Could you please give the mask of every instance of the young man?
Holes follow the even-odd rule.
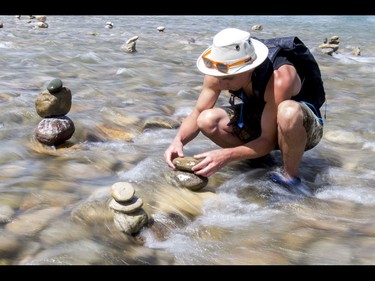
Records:
[[[272,174],[271,179],[295,193],[311,195],[298,176],[298,171],[304,151],[311,149],[318,144],[322,137],[323,131],[323,122],[319,109],[325,99],[325,94],[320,79],[310,79],[309,72],[304,65],[286,52],[280,50],[269,59],[269,48],[259,40],[250,37],[250,33],[236,28],[227,28],[214,35],[213,44],[200,55],[197,61],[197,66],[200,71],[205,74],[202,90],[193,111],[182,123],[173,141],[163,154],[167,163],[171,168],[175,168],[172,162],[174,158],[184,156],[183,147],[201,132],[222,148],[195,154],[195,158],[201,159],[201,162],[193,167],[194,174],[207,177],[212,175],[231,161],[260,158],[269,154],[272,150],[281,149],[283,161],[283,171]],[[228,90],[232,94],[230,107],[214,107],[222,90]],[[320,82],[321,93],[311,91],[309,80]],[[234,103],[235,97],[239,97],[243,103]],[[319,68],[316,72],[320,73]]]

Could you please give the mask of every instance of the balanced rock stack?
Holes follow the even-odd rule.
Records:
[[[112,22],[106,22],[105,28],[110,29],[112,29],[114,25]]]
[[[34,17],[36,18],[38,22],[37,21],[37,26],[40,28],[48,28],[48,26],[47,21],[46,23],[47,17],[44,15],[38,15]]]
[[[70,111],[72,102],[72,97],[70,89],[63,87],[63,82],[59,79],[54,79],[48,84],[47,89],[41,92],[37,97],[35,101],[36,113],[43,118],[39,123],[35,131],[35,137],[40,142],[47,145],[58,145],[63,143],[67,140],[71,138],[75,130],[75,127],[73,121],[65,115]]]
[[[205,187],[208,183],[208,178],[194,174],[192,167],[202,161],[193,157],[178,157],[173,160],[173,164],[175,165],[176,169],[165,174],[166,179],[170,184],[175,185],[189,189],[193,191],[197,191]]]
[[[137,51],[136,48],[136,41],[138,40],[139,36],[133,36],[133,37],[127,40],[126,43],[121,46],[121,50],[128,52],[128,53],[132,53]]]
[[[114,214],[114,222],[117,228],[121,231],[127,234],[134,234],[140,231],[143,226],[148,223],[148,216],[146,212],[142,209],[143,203],[142,198],[135,196],[135,189],[130,183],[126,182],[118,182],[113,184],[111,188],[111,194],[113,198],[109,203],[109,207],[113,210]]]
[[[340,40],[339,36],[333,36],[329,38],[330,39],[325,38],[324,43],[320,45],[319,46],[319,47],[324,54],[332,55],[333,53],[338,51],[339,47]]]

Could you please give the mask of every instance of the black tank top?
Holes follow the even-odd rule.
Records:
[[[279,37],[281,38],[261,39],[257,39],[265,44],[269,49],[269,53],[267,58],[262,64],[255,68],[252,77],[252,85],[253,95],[243,100],[244,106],[248,109],[251,107],[252,116],[259,120],[265,105],[264,98],[265,89],[273,71],[286,64],[294,65],[301,80],[301,90],[296,96],[292,97],[293,100],[300,101],[304,101],[314,105],[319,118],[321,117],[320,108],[325,101],[325,93],[319,67],[313,56],[307,47],[296,37]],[[240,98],[244,95],[242,89],[231,93]]]

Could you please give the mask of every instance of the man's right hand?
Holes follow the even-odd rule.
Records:
[[[164,153],[164,158],[168,165],[170,167],[174,169],[176,168],[173,163],[172,161],[177,157],[184,157],[183,149],[183,145],[181,142],[177,141],[173,141],[171,144]]]

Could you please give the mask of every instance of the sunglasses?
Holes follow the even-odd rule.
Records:
[[[223,62],[217,62],[205,57],[211,53],[211,50],[208,50],[202,57],[204,63],[207,68],[215,68],[219,71],[223,73],[228,73],[229,69],[230,68],[234,66],[235,66],[247,63],[247,62],[251,62],[255,61],[252,59],[252,57],[242,60],[236,62],[231,64],[221,63]]]

